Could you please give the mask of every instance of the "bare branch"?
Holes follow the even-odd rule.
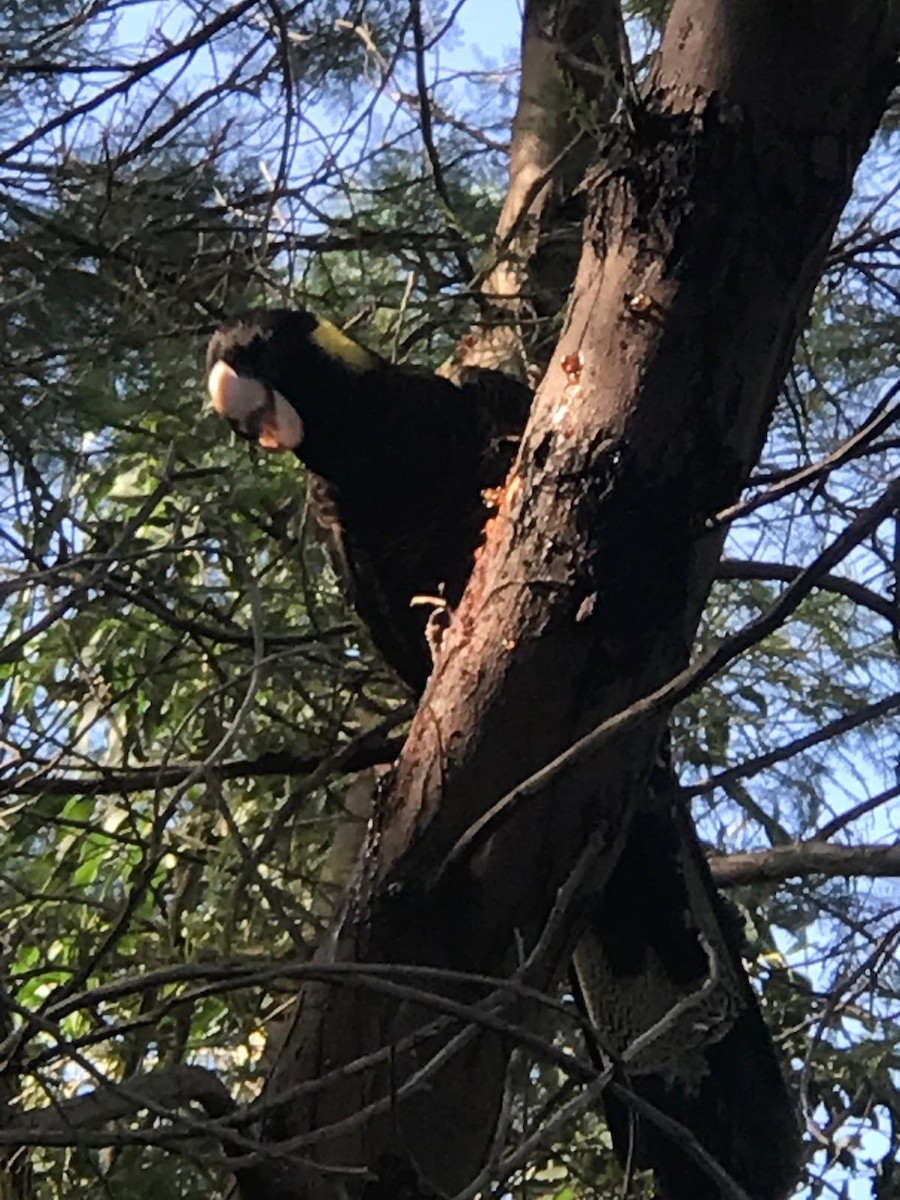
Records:
[[[850,824],[894,799],[900,796],[900,784],[899,784],[861,802],[845,812],[838,815],[817,831],[814,841],[826,841]]]
[[[234,1110],[235,1103],[224,1085],[213,1072],[198,1066],[179,1064],[172,1067],[130,1078],[119,1085],[112,1085],[66,1101],[59,1101],[52,1107],[15,1114],[5,1123],[4,1132],[12,1137],[21,1136],[22,1144],[33,1144],[33,1140],[54,1132],[69,1135],[69,1144],[78,1144],[79,1131],[98,1127],[137,1112],[149,1106],[163,1106],[172,1110],[190,1103],[199,1103],[210,1117],[223,1117]]]
[[[285,751],[267,752],[253,759],[226,759],[215,767],[216,773],[222,779],[264,778],[276,776],[305,777],[326,766],[336,773],[349,773],[392,762],[402,748],[403,737],[385,738],[365,733],[335,754],[297,756]],[[74,775],[13,778],[0,788],[0,795],[31,796],[81,796],[110,795],[159,790],[179,785],[204,767],[202,761],[168,765],[163,764],[126,770],[110,770],[98,775]],[[395,724],[406,718],[404,713]]]
[[[845,846],[814,840],[791,846],[780,846],[758,851],[710,857],[709,862],[716,883],[724,887],[772,881],[782,881],[795,876],[823,875],[828,877],[843,876],[890,877],[900,875],[900,846],[867,845]]]
[[[900,612],[895,602],[852,580],[828,572],[817,579],[816,588],[844,596],[853,602],[874,612],[895,626],[900,622]],[[803,575],[804,568],[791,564],[762,561],[748,561],[733,559],[722,559],[716,574],[718,579],[775,581],[792,583]]]
[[[96,110],[116,96],[125,94],[141,80],[180,57],[195,51],[221,30],[225,28],[255,6],[258,0],[241,0],[241,2],[228,9],[174,45],[168,46],[160,54],[136,64],[126,78],[96,94],[80,104],[68,108],[42,125],[29,131],[27,135],[0,152],[0,164],[7,162],[28,147],[80,116]]]
[[[835,450],[819,462],[792,473],[756,496],[742,501],[719,512],[710,522],[710,527],[722,525],[747,515],[765,505],[776,501],[824,478],[842,464],[857,456],[879,436],[890,428],[900,417],[900,406],[888,407],[900,391],[900,380],[890,387],[878,403],[872,415],[867,422]]]
[[[410,10],[415,52],[415,66],[419,113],[422,137],[436,190],[444,206],[448,230],[452,234],[454,251],[463,279],[468,280],[472,277],[472,268],[464,240],[460,237],[452,199],[448,189],[440,157],[434,142],[431,105],[425,72],[425,42],[419,0],[411,0]]]
[[[900,708],[900,692],[895,692],[827,724],[814,732],[785,744],[736,766],[717,773],[682,789],[685,797],[707,794],[720,787],[727,787],[736,781],[750,777],[796,755],[868,723],[879,719]]]

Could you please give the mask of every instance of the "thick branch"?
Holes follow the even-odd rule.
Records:
[[[842,876],[890,877],[900,875],[900,846],[864,845],[844,846],[818,841],[810,841],[791,846],[781,846],[759,851],[712,857],[709,862],[716,884],[726,887],[770,881],[782,881],[795,876],[823,875],[830,877]]]
[[[79,1133],[150,1108],[174,1110],[191,1103],[199,1103],[210,1118],[223,1117],[234,1110],[235,1103],[226,1088],[214,1073],[198,1066],[180,1065],[130,1078],[121,1084],[110,1083],[109,1088],[100,1088],[67,1101],[58,1101],[51,1107],[31,1110],[11,1115],[2,1128],[8,1145],[21,1135],[21,1144],[39,1144],[55,1134],[63,1140],[53,1144],[79,1145]]]

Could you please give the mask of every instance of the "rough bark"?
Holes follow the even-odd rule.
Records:
[[[900,33],[900,9],[877,0],[786,6],[782,0],[676,0],[645,106],[607,147],[588,188],[592,211],[568,321],[538,396],[523,448],[396,770],[381,800],[365,864],[331,954],[363,962],[415,962],[498,974],[510,969],[511,946],[525,955],[529,984],[549,984],[581,928],[584,899],[545,925],[587,843],[596,851],[591,891],[614,872],[629,822],[657,816],[630,811],[665,723],[664,711],[620,727],[589,760],[550,774],[541,788],[517,798],[514,789],[589,729],[660,685],[685,663],[718,558],[721,540],[705,523],[736,496],[758,454],[767,421],[854,172],[888,94]],[[366,1169],[367,1178],[345,1177],[340,1187],[368,1197],[454,1193],[476,1175],[486,1156],[509,1048],[497,1034],[473,1032],[409,1100],[403,1085],[447,1040],[438,1035],[374,1070],[343,1074],[320,1092],[289,1095],[291,1088],[398,1040],[434,1015],[390,996],[320,986],[307,989],[266,1098],[285,1100],[262,1124],[262,1138],[333,1167]],[[268,1200],[332,1192],[276,1162],[241,1177],[245,1195]],[[706,893],[702,867],[686,867],[685,887],[701,908]],[[741,983],[727,955],[715,964],[729,995],[738,994]],[[354,1117],[374,1101],[381,1105],[367,1122]],[[472,827],[505,796],[494,818]]]

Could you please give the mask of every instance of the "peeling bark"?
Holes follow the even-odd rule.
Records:
[[[514,788],[588,730],[661,684],[685,664],[722,543],[706,522],[736,497],[752,466],[855,169],[883,109],[900,40],[900,9],[874,0],[787,7],[782,0],[676,0],[645,106],[607,146],[589,184],[591,214],[569,317],[536,402],[521,454],[397,766],[380,800],[367,855],[331,954],[361,962],[416,962],[500,974],[514,969],[513,946],[527,957],[522,977],[535,986],[550,984],[582,928],[588,898],[607,906],[628,825],[667,819],[655,810],[632,811],[663,729],[665,714],[630,724],[535,794],[517,801]],[[394,1056],[389,1067],[341,1074],[322,1092],[289,1095],[292,1088],[402,1038],[434,1016],[385,995],[315,986],[303,990],[297,1019],[266,1095],[285,1101],[262,1125],[262,1139],[334,1167],[366,1168],[369,1182],[343,1179],[344,1195],[423,1197],[456,1192],[476,1175],[488,1151],[509,1048],[499,1035],[458,1025]],[[775,1196],[791,1184],[791,1131],[748,1096],[742,1140],[727,1166],[755,1196]],[[720,1005],[703,1069],[752,1088],[754,1063],[727,1060],[756,1012],[732,955],[713,946]],[[676,850],[696,945],[722,926],[705,870],[687,835]],[[240,1178],[246,1199],[281,1200],[320,1193],[276,1161]],[[588,844],[596,855],[581,902],[546,923]],[[719,1195],[700,1171],[686,1189],[676,1172],[692,1170],[676,1153],[665,1165],[661,1186],[668,1196]],[[664,1021],[673,1001],[691,1000],[710,963],[687,963],[681,992],[655,995]],[[630,904],[646,865],[633,838],[624,895]],[[433,1054],[446,1054],[423,1089],[403,1090]],[[596,961],[616,980],[614,926]],[[647,1094],[655,1098],[667,1064],[649,1064]],[[474,835],[472,826],[505,795],[509,801]],[[498,996],[493,1009],[522,1014],[514,998]],[[638,969],[629,995],[636,998],[648,978]],[[665,1156],[671,1140],[656,1136],[650,1149]],[[635,1029],[605,1031],[633,1045]],[[615,1014],[627,1012],[628,989],[620,990]]]

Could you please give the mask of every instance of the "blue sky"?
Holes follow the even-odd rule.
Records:
[[[519,5],[512,0],[467,0],[460,11],[460,35],[439,50],[434,63],[440,79],[456,71],[482,68],[487,64],[501,66],[513,63],[517,57],[520,26]],[[126,10],[118,31],[123,42],[137,44],[160,28],[160,12],[164,13],[162,25],[169,35],[174,35],[176,28],[184,24],[184,10],[176,3],[161,6],[149,2]],[[861,787],[876,791],[885,784],[876,765],[863,763],[856,778],[836,765],[833,797],[838,807],[842,806],[841,788],[846,784],[858,797]],[[318,105],[305,114],[310,122],[326,130],[336,129],[346,115],[336,111],[333,106]],[[869,837],[883,836],[890,832],[886,814],[880,814],[867,831]],[[869,1194],[868,1184],[858,1181],[851,1185],[850,1195],[861,1198]],[[803,958],[802,949],[791,947],[785,934],[783,948],[799,961]],[[821,986],[827,983],[828,968],[823,966],[814,981]],[[384,102],[384,120],[388,119],[394,103],[387,98]],[[210,67],[199,59],[193,70],[201,72]],[[489,82],[483,94],[485,104],[490,102],[491,86]],[[156,39],[155,50],[163,44]]]

